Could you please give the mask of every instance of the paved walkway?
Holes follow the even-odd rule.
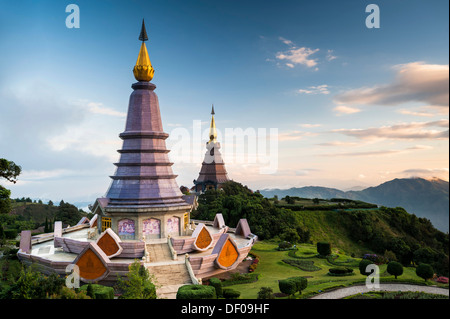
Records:
[[[449,291],[448,289],[429,286],[414,285],[406,284],[386,284],[380,283],[380,289],[375,289],[373,288],[369,289],[364,285],[353,286],[339,289],[333,291],[322,293],[309,299],[340,299],[349,296],[361,293],[366,293],[370,291],[414,291],[412,292],[418,291],[427,293],[438,294],[449,296]]]

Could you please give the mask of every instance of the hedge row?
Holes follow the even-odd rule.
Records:
[[[92,288],[92,292],[94,297],[93,299],[114,299],[114,289],[111,287],[101,285],[97,284],[90,284]],[[79,288],[84,291],[88,292],[89,283],[84,285]]]
[[[176,295],[176,299],[216,299],[216,290],[213,286],[199,285],[184,285],[179,288]]]

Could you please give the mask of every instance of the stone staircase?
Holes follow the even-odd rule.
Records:
[[[149,258],[149,262],[144,264],[149,271],[149,273],[153,275],[157,289],[157,296],[161,299],[175,299],[178,288],[183,285],[192,284],[192,280],[191,279],[185,263],[184,257],[179,260],[173,260],[168,243],[147,243],[146,246]]]

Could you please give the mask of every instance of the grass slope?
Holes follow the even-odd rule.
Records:
[[[261,287],[271,287],[274,293],[279,293],[278,280],[296,276],[305,276],[308,280],[308,285],[300,297],[308,297],[323,291],[349,286],[356,284],[365,284],[366,277],[359,273],[358,267],[352,267],[354,271],[353,275],[340,277],[332,276],[327,275],[329,269],[336,266],[331,264],[325,259],[316,257],[315,254],[317,253],[315,245],[309,244],[305,244],[297,245],[298,250],[295,256],[302,257],[306,257],[308,261],[313,261],[315,266],[322,268],[317,271],[305,271],[282,262],[283,259],[288,259],[293,258],[288,255],[288,251],[280,251],[276,250],[277,244],[269,241],[259,241],[253,247],[251,251],[260,256],[260,261],[254,274],[259,274],[259,280],[255,282],[247,284],[240,284],[227,287],[237,290],[241,292],[241,299],[256,299],[258,292]],[[403,275],[399,276],[397,280],[386,272],[387,265],[380,265],[380,282],[409,282],[417,284],[431,284],[436,285],[436,282],[425,282],[415,274],[415,268],[405,267]],[[349,256],[340,253],[338,261],[352,260],[354,265],[359,259],[355,260]],[[448,287],[448,285],[437,284],[440,286]],[[300,298],[299,293],[294,296]],[[333,253],[337,252],[336,248]]]

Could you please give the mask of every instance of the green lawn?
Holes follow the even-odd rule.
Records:
[[[308,261],[314,261],[314,266],[322,269],[315,271],[305,271],[282,262],[283,259],[293,259],[288,255],[288,251],[280,251],[276,250],[277,244],[263,241],[254,244],[252,252],[260,256],[260,260],[255,273],[260,275],[257,282],[246,284],[240,284],[227,287],[240,291],[242,299],[256,299],[257,294],[261,287],[271,287],[274,293],[279,293],[278,280],[296,276],[303,276],[308,277],[308,286],[303,292],[304,297],[313,295],[319,292],[335,288],[349,286],[356,283],[364,284],[366,277],[360,274],[358,267],[352,267],[354,271],[353,275],[337,277],[327,275],[328,269],[336,266],[331,264],[325,259],[315,257],[316,251],[316,246],[311,244],[303,244],[297,245],[298,250],[295,255],[299,257],[308,257]],[[387,265],[380,265],[380,282],[412,282],[416,284],[421,284],[425,283],[423,279],[419,278],[415,273],[415,268],[405,267],[403,275],[399,276],[397,280],[386,272]],[[354,258],[340,254],[336,261],[343,262]],[[299,298],[298,294],[294,297]]]

